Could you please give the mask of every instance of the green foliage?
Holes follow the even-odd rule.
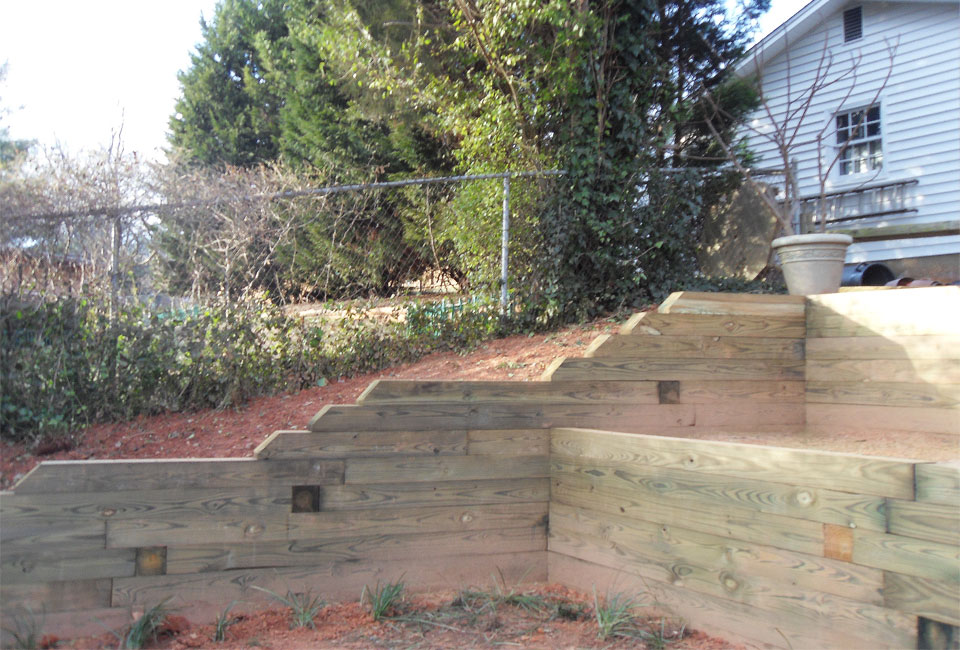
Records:
[[[213,640],[218,643],[226,640],[226,632],[229,627],[239,622],[239,618],[235,616],[230,616],[229,613],[237,601],[231,601],[222,612],[217,615],[214,626],[214,631]]]
[[[36,650],[39,646],[42,636],[42,630],[46,616],[42,611],[39,617],[30,607],[26,606],[23,611],[15,613],[12,617],[13,628],[1,628],[13,638],[15,648],[19,650]]]
[[[405,586],[401,578],[395,582],[388,582],[382,585],[379,581],[372,590],[366,584],[362,591],[360,599],[361,604],[366,600],[374,620],[378,621],[388,616],[397,609],[402,600]]]
[[[286,596],[282,596],[268,589],[253,584],[253,588],[264,592],[290,609],[291,615],[291,629],[307,627],[316,629],[314,619],[319,611],[324,607],[325,603],[319,596],[314,597],[310,590],[300,593],[295,593],[288,589]]]
[[[265,44],[277,41],[287,34],[283,1],[224,0],[218,4],[211,22],[201,21],[203,40],[191,56],[191,68],[179,74],[182,93],[175,106],[175,114],[170,120],[171,145],[198,163],[245,165],[276,159],[278,151],[279,123],[277,110],[282,101],[267,77],[262,49]]]
[[[166,598],[158,604],[147,609],[140,618],[131,625],[123,639],[123,647],[129,650],[139,650],[156,638],[171,611],[166,605],[170,598]]]
[[[601,600],[594,588],[594,612],[598,630],[598,638],[605,640],[614,636],[627,637],[638,637],[638,631],[636,611],[640,604],[633,598],[619,593],[609,594]]]

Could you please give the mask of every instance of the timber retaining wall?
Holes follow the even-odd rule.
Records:
[[[507,581],[563,581],[579,587],[644,591],[697,627],[773,647],[916,647],[918,616],[956,626],[960,579],[960,466],[709,441],[712,432],[803,434],[807,426],[846,428],[866,406],[862,430],[913,431],[956,437],[960,287],[811,297],[681,293],[670,297],[658,312],[634,316],[618,334],[599,337],[582,358],[557,360],[541,382],[378,381],[354,404],[322,408],[304,431],[277,431],[248,459],[44,462],[0,498],[0,599],[5,627],[19,610],[45,611],[45,633],[98,633],[169,597],[195,620],[210,620],[233,600],[242,608],[261,607],[267,600],[259,586],[280,593],[309,590],[328,599],[357,599],[363,586],[401,579],[417,590],[486,582],[499,571]]]

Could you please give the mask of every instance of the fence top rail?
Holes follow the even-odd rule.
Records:
[[[539,171],[518,171],[423,178],[329,186],[323,187],[264,194],[256,194],[240,197],[243,201],[273,200],[313,196],[323,196],[338,193],[418,185],[494,179],[543,176],[557,176],[566,174],[566,170],[541,170]],[[11,215],[7,218],[50,219],[61,219],[87,217],[117,217],[122,215],[153,211],[217,205],[222,199],[208,199],[188,202],[143,204],[125,207],[115,207],[48,213]]]

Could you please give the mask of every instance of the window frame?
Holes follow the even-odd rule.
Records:
[[[832,116],[832,123],[838,180],[855,179],[866,174],[882,174],[885,167],[883,140],[884,133],[882,101],[878,99],[875,103],[837,111]],[[876,118],[871,120],[870,113],[875,108],[877,112]],[[841,125],[841,118],[845,118],[845,124]],[[870,129],[875,126],[875,132],[871,134]],[[876,142],[876,150],[871,147]],[[845,134],[841,140],[841,133]]]

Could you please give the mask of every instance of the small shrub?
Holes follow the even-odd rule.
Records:
[[[378,621],[387,616],[391,611],[396,609],[402,598],[405,586],[401,579],[396,582],[381,585],[379,581],[373,590],[365,585],[362,591],[360,600],[362,604],[367,599],[373,619]]]
[[[291,613],[291,629],[307,627],[316,629],[314,618],[326,603],[319,597],[314,597],[310,590],[300,593],[295,593],[288,589],[286,596],[282,596],[268,589],[254,585],[253,588],[264,592],[289,608]]]

